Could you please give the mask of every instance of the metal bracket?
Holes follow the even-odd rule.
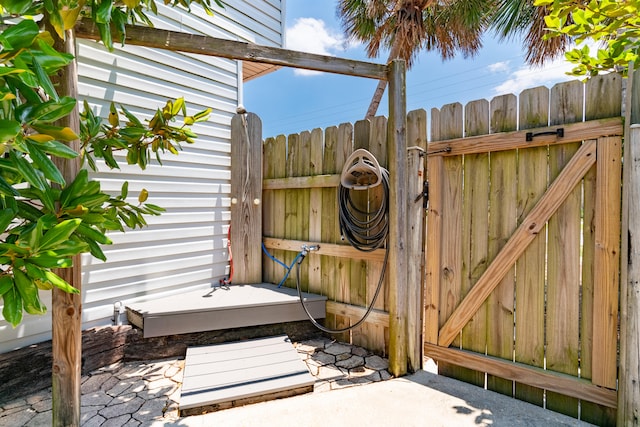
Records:
[[[424,181],[423,184],[423,191],[415,198],[414,202],[417,203],[422,197],[423,201],[423,209],[427,209],[428,207],[429,193],[429,186],[428,181]]]
[[[533,141],[533,138],[537,136],[548,135],[556,135],[561,138],[564,137],[564,128],[559,128],[553,131],[546,131],[537,133],[527,132],[526,135],[526,141],[529,142]]]

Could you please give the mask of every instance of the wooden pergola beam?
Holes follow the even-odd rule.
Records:
[[[288,67],[383,80],[387,80],[388,76],[386,65],[302,52],[279,48],[263,46],[250,43],[216,38],[208,36],[137,26],[126,25],[126,31],[125,44],[205,55]],[[85,18],[78,23],[75,28],[77,38],[100,41],[100,34],[96,23],[91,20]],[[114,43],[122,41],[115,31],[112,31]]]

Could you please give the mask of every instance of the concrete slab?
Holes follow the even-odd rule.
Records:
[[[203,427],[217,425],[228,427],[240,426],[317,427],[365,426],[369,427],[396,426],[407,427],[420,426],[439,427],[490,426],[495,427],[542,426],[546,427],[561,426],[588,426],[589,424],[493,392],[480,389],[458,381],[422,371],[411,376],[323,393],[315,393],[225,410],[220,412],[178,419],[174,424],[166,423],[156,425],[161,426]]]

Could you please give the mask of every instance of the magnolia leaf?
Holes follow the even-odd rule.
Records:
[[[3,46],[3,50],[18,50],[27,48],[33,44],[34,40],[38,37],[39,31],[39,27],[33,20],[25,19],[15,25],[9,26],[0,33],[0,42]]]
[[[102,261],[106,261],[107,259],[105,255],[100,247],[98,243],[92,240],[87,240],[86,242],[89,246],[91,255],[98,259]]]
[[[59,99],[57,92],[52,82],[40,62],[37,59],[33,61],[33,67],[35,71],[35,74],[39,82],[40,86],[49,97],[57,102]]]
[[[11,324],[14,328],[21,323],[22,319],[22,305],[23,307],[22,299],[20,295],[15,286],[13,286],[2,295],[3,299],[3,308],[2,313],[5,320]]]
[[[211,107],[201,111],[197,113],[193,116],[196,122],[204,121],[208,120],[209,116],[212,111]]]
[[[87,243],[89,243],[88,239],[89,240],[94,241],[101,244],[111,244],[112,242],[107,236],[94,228],[88,225],[80,223],[76,230],[77,234],[87,239]]]
[[[79,294],[80,291],[76,288],[72,286],[64,280],[54,273],[50,271],[45,271],[46,278],[52,285],[68,293]]]
[[[0,120],[0,143],[8,142],[13,140],[22,130],[20,123],[14,120]]]
[[[51,249],[55,250],[57,246],[68,240],[70,236],[78,227],[82,223],[81,219],[72,219],[63,221],[51,229],[46,232],[40,240],[40,249],[43,251]]]
[[[59,141],[68,142],[78,139],[80,137],[69,127],[63,127],[57,126],[41,123],[35,123],[30,126],[40,133],[45,134],[50,136],[54,139]]]
[[[7,292],[14,286],[13,281],[13,280],[10,275],[4,274],[0,277],[0,296]]]
[[[47,155],[38,148],[39,147],[35,144],[27,142],[27,145],[29,149],[29,154],[31,158],[34,163],[43,173],[45,177],[52,181],[61,185],[65,185],[65,181],[60,171]]]
[[[41,177],[31,163],[29,162],[23,157],[16,155],[13,150],[9,152],[9,157],[15,167],[25,180],[34,187],[43,191],[45,191],[47,184]]]
[[[27,139],[37,143],[43,143],[54,140],[55,138],[50,135],[42,134],[31,134],[26,137]]]
[[[41,104],[34,108],[26,119],[25,122],[33,122],[37,121],[44,122],[53,122],[61,118],[66,116],[72,112],[76,103],[76,99],[67,96],[59,99],[59,101],[54,101],[52,100]]]
[[[23,307],[26,312],[33,315],[38,315],[46,313],[46,307],[40,302],[38,289],[25,273],[18,269],[13,269],[15,287],[16,287],[23,301]]]
[[[83,1],[78,2],[78,6],[72,9],[61,9],[60,13],[65,31],[66,30],[72,29],[75,25],[78,19],[80,12],[84,6],[85,2]]]
[[[76,176],[73,182],[69,185],[63,189],[60,198],[60,202],[63,208],[67,208],[71,205],[70,201],[82,195],[81,191],[86,188],[88,182],[88,171],[85,169],[81,169]],[[77,204],[73,204],[73,206],[77,206]]]
[[[12,223],[13,219],[16,215],[16,211],[12,209],[2,209],[0,212],[0,234],[2,234],[6,232],[8,226]]]
[[[43,268],[67,268],[72,267],[73,264],[71,258],[67,258],[56,255],[41,254],[37,256],[28,258],[27,260],[26,267],[30,263]]]
[[[110,111],[108,116],[108,120],[111,125],[111,126],[115,127],[119,126],[119,116],[116,108],[114,103],[112,102],[111,101],[110,107]]]
[[[144,203],[148,198],[149,193],[148,192],[146,189],[142,189],[138,197],[138,198],[139,203]]]

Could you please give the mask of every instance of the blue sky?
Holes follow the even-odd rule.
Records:
[[[564,73],[572,68],[561,59],[540,68],[531,69],[524,64],[523,52],[519,39],[508,42],[496,40],[486,36],[482,50],[472,58],[459,57],[443,62],[436,52],[422,52],[407,75],[407,111],[422,108],[427,110],[454,102],[464,103],[481,98],[489,99],[505,93],[517,94],[524,89],[541,85],[549,86],[571,78]],[[244,104],[247,110],[260,116],[263,123],[263,136],[286,135],[318,127],[323,128],[345,122],[353,122],[364,117],[377,81],[368,79],[283,68],[273,73],[246,83],[244,90]],[[346,41],[336,14],[336,0],[286,0],[286,42],[289,49],[381,63],[387,62],[386,52],[378,58],[367,58],[362,45],[355,45]],[[386,114],[386,92],[377,114]]]

